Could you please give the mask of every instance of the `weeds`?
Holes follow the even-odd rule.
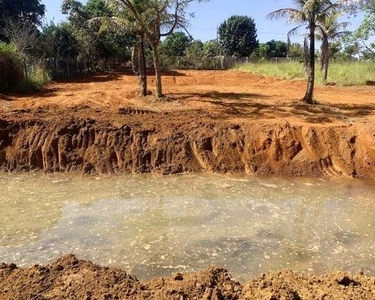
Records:
[[[364,85],[368,82],[375,80],[375,73],[374,62],[364,62],[337,62],[330,65],[327,82],[345,86],[358,85]],[[280,62],[260,61],[249,63],[236,65],[234,68],[235,70],[270,76],[282,79],[297,80],[306,79],[306,75],[304,69],[303,64],[298,62]],[[317,64],[316,78],[317,84],[322,83],[322,72]]]

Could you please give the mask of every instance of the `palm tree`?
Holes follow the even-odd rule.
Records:
[[[321,65],[321,69],[323,72],[323,83],[326,84],[328,75],[328,71],[330,58],[330,51],[329,42],[342,37],[349,34],[349,31],[340,31],[340,29],[348,26],[349,22],[338,22],[339,14],[333,14],[329,16],[324,18],[318,22],[317,27],[317,32],[316,37],[322,41],[321,48],[321,57],[320,61]]]
[[[116,0],[112,1],[108,1],[104,2],[109,12],[108,16],[102,16],[93,18],[90,20],[90,24],[100,23],[101,31],[109,30],[109,29],[126,32],[132,35],[136,38],[133,48],[131,60],[134,73],[139,77],[140,89],[140,96],[147,96],[148,92],[147,71],[145,55],[145,35],[144,31],[130,12],[126,10],[122,10],[120,6]],[[144,3],[140,0],[136,7],[141,11],[146,9],[140,5]]]
[[[306,93],[303,99],[303,101],[309,104],[314,104],[313,95],[315,80],[315,32],[317,27],[318,21],[322,19],[338,12],[340,5],[328,0],[294,0],[295,8],[287,8],[276,10],[268,15],[269,18],[274,19],[287,18],[288,23],[300,23],[300,25],[290,31],[290,34],[297,31],[300,27],[307,24],[309,44],[308,67],[308,83]]]
[[[188,14],[187,9],[189,4],[194,1],[200,2],[205,0],[107,0],[118,5],[119,11],[128,11],[134,19],[137,26],[141,29],[149,43],[152,48],[155,73],[156,93],[156,97],[159,98],[163,97],[161,76],[161,72],[159,48],[162,36],[163,38],[173,33],[175,29],[180,28],[186,30],[186,26],[187,22],[186,17]]]

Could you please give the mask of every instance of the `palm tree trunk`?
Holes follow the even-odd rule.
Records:
[[[144,37],[143,33],[140,37],[140,41],[139,56],[139,70],[140,82],[141,92],[141,96],[147,96],[147,74],[146,63],[145,54],[144,47],[145,49],[144,42]]]
[[[329,60],[329,58],[327,58],[325,63],[324,65],[323,76],[323,80],[324,84],[327,84],[328,76]]]
[[[156,97],[159,98],[163,97],[162,88],[161,73],[160,60],[158,43],[152,43],[153,56],[155,73],[156,85]]]
[[[316,26],[314,22],[310,22],[309,28],[310,30],[309,38],[310,40],[309,54],[308,77],[308,81],[306,93],[303,99],[304,102],[308,104],[313,104],[313,95],[315,80],[315,30]]]
[[[323,38],[321,52],[322,52],[321,57],[321,69],[323,72],[323,84],[326,84],[327,82],[328,75],[328,71],[330,55],[330,51],[329,46],[328,37],[327,35],[323,33]]]

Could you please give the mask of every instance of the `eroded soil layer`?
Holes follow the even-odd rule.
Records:
[[[25,171],[40,170],[56,172],[111,173],[134,173],[157,172],[165,174],[187,172],[242,172],[260,174],[274,174],[300,176],[345,175],[364,178],[375,178],[375,131],[372,123],[365,126],[361,124],[329,127],[315,126],[294,126],[286,122],[244,122],[184,120],[180,121],[166,113],[149,115],[142,120],[139,116],[133,121],[131,116],[125,116],[123,122],[119,124],[92,119],[60,118],[49,120],[41,118],[21,122],[5,120],[0,120],[0,167],[2,171]]]
[[[362,274],[352,275],[340,272],[320,276],[308,275],[298,275],[290,271],[275,272],[261,275],[257,278],[242,284],[232,279],[227,270],[214,267],[192,274],[182,274],[178,273],[168,278],[158,278],[147,282],[143,282],[119,269],[101,267],[90,262],[79,260],[71,255],[62,258],[46,266],[36,265],[26,269],[19,269],[14,264],[8,265],[4,264],[0,265],[0,295],[2,300],[13,299],[142,299],[252,299],[285,299],[289,300],[310,299],[353,299],[362,300],[375,299],[375,278]]]
[[[229,71],[217,72],[172,72],[164,77],[166,99],[157,103],[152,96],[142,99],[137,96],[137,78],[127,74],[106,74],[78,79],[74,82],[63,82],[51,84],[45,91],[32,95],[0,96],[0,170],[5,171],[25,171],[40,170],[57,172],[108,173],[124,173],[157,172],[164,174],[187,172],[231,172],[304,176],[343,175],[364,178],[375,178],[375,129],[374,106],[375,92],[372,87],[318,87],[315,95],[320,104],[312,106],[302,104],[298,99],[304,93],[305,83],[298,81],[285,81],[244,73]]]

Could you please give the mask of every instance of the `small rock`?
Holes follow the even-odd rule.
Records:
[[[174,275],[173,278],[175,281],[182,281],[184,279],[182,274],[180,273],[178,273]]]
[[[56,271],[60,271],[64,270],[64,267],[60,265],[58,265],[54,268]]]

